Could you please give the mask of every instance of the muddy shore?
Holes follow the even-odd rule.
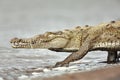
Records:
[[[42,79],[45,80],[57,80],[55,79],[60,80],[120,80],[120,65],[116,66],[107,68],[100,69],[87,72],[76,73],[63,75],[61,76],[57,76],[50,78]],[[39,78],[35,78],[37,79],[31,79],[34,80],[39,80]]]

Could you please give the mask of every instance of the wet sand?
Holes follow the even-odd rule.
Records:
[[[120,80],[120,65],[116,66],[107,68],[100,69],[87,72],[76,73],[72,74],[68,74],[60,76],[58,76],[50,78],[42,79],[45,80],[57,80],[55,79],[60,80]],[[34,78],[36,79],[31,79],[34,80],[41,80],[38,78]]]

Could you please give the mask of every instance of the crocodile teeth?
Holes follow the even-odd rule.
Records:
[[[19,42],[21,43],[14,42],[16,43],[12,43],[12,47],[18,47],[22,46],[23,47],[27,45],[27,43],[25,43]]]
[[[14,45],[18,46],[20,44],[18,43],[14,43]]]
[[[13,43],[12,42],[12,47],[16,47],[17,46]]]

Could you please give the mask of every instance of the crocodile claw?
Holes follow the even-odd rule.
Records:
[[[69,63],[64,63],[62,60],[61,62],[57,62],[54,67],[68,67],[69,65]]]

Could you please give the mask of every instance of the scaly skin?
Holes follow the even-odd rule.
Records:
[[[120,51],[120,21],[111,21],[110,23],[106,23],[100,24],[96,26],[91,26],[77,27],[73,29],[69,30],[60,31],[56,32],[47,32],[43,34],[35,36],[31,38],[22,39],[14,38],[11,41],[13,49],[14,48],[42,48],[49,49],[54,51],[58,51],[63,52],[61,51],[74,52],[69,56],[63,61],[59,62],[56,63],[55,67],[61,66],[65,66],[69,64],[69,63],[83,58],[89,51],[100,50],[104,51],[108,51],[108,55],[107,60],[108,63],[115,63],[119,61],[118,54],[117,52]]]

